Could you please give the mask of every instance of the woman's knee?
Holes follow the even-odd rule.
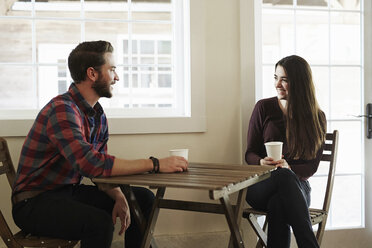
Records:
[[[284,181],[293,180],[298,180],[298,178],[297,176],[292,170],[284,168],[278,168],[275,172],[276,177],[280,180],[286,180]]]

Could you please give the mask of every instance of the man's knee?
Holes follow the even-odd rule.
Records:
[[[98,235],[104,237],[104,239],[112,239],[114,230],[114,225],[112,220],[112,216],[108,214],[103,210],[98,214],[96,214],[89,220],[85,220],[86,226],[86,232],[90,234],[91,235]]]

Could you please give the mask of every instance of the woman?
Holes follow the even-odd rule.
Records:
[[[326,129],[326,119],[324,114],[320,109],[316,100],[310,65],[302,58],[294,55],[281,59],[275,66],[275,85],[278,96],[261,100],[256,104],[251,117],[248,132],[248,142],[245,157],[247,164],[273,165],[277,167],[270,178],[248,188],[246,200],[253,208],[267,211],[268,229],[268,247],[290,247],[290,225],[292,228],[299,248],[308,247],[319,247],[313,232],[308,211],[310,203],[310,186],[307,180],[316,172],[322,155]],[[267,156],[264,143],[271,141],[283,141],[283,158],[277,161]]]

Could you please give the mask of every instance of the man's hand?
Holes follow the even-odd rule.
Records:
[[[119,235],[123,234],[125,230],[129,227],[131,223],[130,214],[130,210],[126,199],[124,195],[119,187],[114,187],[116,188],[110,188],[106,190],[103,191],[110,196],[115,202],[112,212],[112,219],[115,226],[117,217],[119,217],[121,222],[121,227],[119,233]]]
[[[115,204],[112,211],[112,219],[114,224],[116,224],[116,220],[118,216],[119,217],[121,222],[121,227],[119,233],[119,235],[122,235],[126,229],[130,226],[131,223],[130,212],[128,204],[124,196],[123,197],[119,197],[115,200]]]
[[[171,157],[170,157],[159,159],[159,171],[162,172],[168,173],[173,172],[180,172],[187,171],[188,166],[188,162],[185,158],[178,156],[173,156]]]

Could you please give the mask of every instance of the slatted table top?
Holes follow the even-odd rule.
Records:
[[[93,182],[97,183],[114,184],[140,185],[154,187],[167,187],[191,189],[200,189],[209,190],[211,199],[217,199],[226,193],[230,194],[257,182],[266,178],[269,177],[271,171],[275,169],[274,167],[270,166],[246,165],[222,164],[206,163],[189,163],[188,171],[180,173],[164,173],[152,174],[148,173],[124,176],[116,176],[104,178],[94,178]]]

